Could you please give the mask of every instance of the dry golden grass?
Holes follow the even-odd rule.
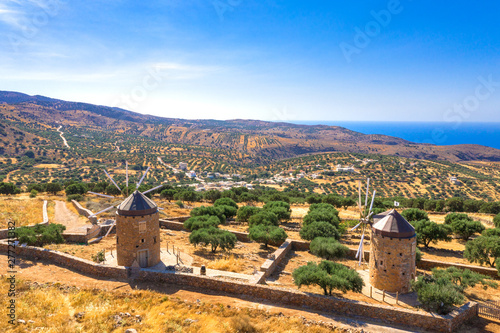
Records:
[[[230,255],[229,257],[217,259],[208,263],[207,268],[218,270],[233,272],[239,273],[243,271],[246,263],[245,260],[235,258],[234,255]]]
[[[194,303],[185,302],[176,297],[170,297],[160,293],[151,291],[136,290],[129,292],[108,292],[97,290],[80,290],[55,284],[51,286],[34,286],[18,280],[17,289],[16,309],[17,319],[24,319],[27,324],[10,325],[5,322],[0,328],[0,332],[26,332],[37,327],[44,332],[89,332],[93,333],[116,332],[123,332],[128,328],[135,328],[141,332],[189,332],[204,333],[225,332],[229,333],[244,332],[311,332],[320,333],[333,331],[318,325],[305,325],[300,318],[273,315],[266,311],[261,310],[230,308],[222,304]],[[2,278],[0,284],[0,300],[5,304],[8,286],[6,279]],[[6,307],[1,307],[0,314],[3,318],[7,318]],[[74,315],[84,313],[81,319]],[[31,319],[35,323],[27,323]]]
[[[16,227],[35,224],[43,222],[43,200],[37,198],[22,200],[15,198],[7,198],[5,197],[0,200],[0,229],[5,229],[8,225],[8,221],[11,220],[15,222]]]

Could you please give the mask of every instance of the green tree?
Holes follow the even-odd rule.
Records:
[[[455,213],[448,213],[445,217],[445,224],[449,224],[451,225],[453,221],[458,220],[462,220],[473,221],[473,219],[466,214],[464,213],[457,213],[453,212]]]
[[[408,208],[410,209],[406,209],[400,214],[409,222],[411,222],[423,220],[429,220],[427,212],[424,211],[417,208]]]
[[[474,263],[478,262],[481,266],[486,263],[492,267],[495,267],[495,263],[496,259],[500,257],[500,237],[492,236],[480,236],[473,240],[467,242],[465,247],[464,256],[469,262]]]
[[[273,225],[259,224],[255,225],[249,229],[249,238],[254,241],[264,244],[265,248],[267,248],[269,244],[273,245],[278,246],[284,242],[288,237],[286,233],[282,228]]]
[[[175,196],[176,192],[174,189],[165,189],[161,191],[160,196],[160,197],[168,200],[169,202],[174,199],[174,194]]]
[[[198,216],[209,215],[218,217],[219,220],[222,225],[226,220],[226,217],[222,208],[218,207],[208,206],[201,206],[199,207],[193,208],[190,213],[191,217]]]
[[[46,191],[50,193],[55,195],[58,192],[62,190],[62,188],[61,184],[53,182],[51,183],[46,184]]]
[[[216,252],[218,248],[224,251],[228,251],[234,248],[237,241],[237,239],[235,235],[228,231],[219,229],[214,227],[210,227],[208,228],[204,228],[193,231],[189,237],[189,242],[195,246],[200,245],[204,247],[210,245],[212,254]]]
[[[0,194],[6,194],[8,195],[13,194],[17,194],[21,192],[19,188],[16,187],[15,184],[11,183],[0,182]]]
[[[220,206],[230,206],[236,209],[238,209],[238,205],[237,204],[233,199],[226,197],[218,199],[214,202],[214,205],[215,207]]]
[[[339,290],[345,293],[348,291],[361,292],[364,283],[359,273],[340,264],[328,261],[323,261],[318,265],[313,262],[309,262],[307,265],[297,268],[292,274],[295,283],[299,288],[303,285],[319,285],[323,290],[325,295],[332,295],[332,290]]]
[[[463,203],[464,203],[462,198],[455,197],[447,200],[446,201],[446,207],[447,211],[456,212],[462,212],[463,210]]]
[[[314,222],[327,222],[333,225],[334,227],[338,228],[339,226],[340,220],[338,216],[338,211],[329,209],[315,209],[313,210],[308,212],[308,214],[304,217],[303,222],[303,227]]]
[[[74,183],[70,185],[68,185],[65,189],[66,195],[72,195],[77,194],[82,195],[86,193],[87,193],[88,189],[87,185],[83,183]]]
[[[242,222],[248,222],[249,218],[253,215],[259,213],[262,209],[258,207],[252,206],[243,206],[238,209],[237,214],[237,221]]]
[[[279,221],[276,215],[273,213],[269,211],[264,211],[264,210],[252,216],[251,216],[248,221],[249,221],[249,226],[252,227],[256,225],[273,225],[277,226],[279,225]]]
[[[454,220],[451,224],[451,228],[454,233],[460,237],[465,241],[466,241],[472,236],[477,233],[482,233],[485,229],[481,222],[477,221],[472,221],[464,219]]]
[[[282,201],[269,201],[264,205],[263,209],[266,211],[269,211],[273,213],[277,216],[279,221],[285,221],[289,220],[291,215],[291,211],[290,204],[286,202]]]
[[[305,240],[312,240],[318,237],[325,237],[329,238],[340,239],[340,234],[338,230],[331,223],[325,222],[319,221],[321,222],[313,222],[302,227],[299,233],[301,238]]]
[[[317,237],[312,240],[310,247],[310,252],[318,256],[327,260],[335,260],[340,259],[345,257],[349,251],[349,249],[347,246],[343,245],[334,238],[322,237]]]
[[[463,303],[464,297],[462,293],[460,293],[448,279],[437,279],[427,276],[419,276],[417,281],[412,281],[412,289],[417,292],[417,300],[421,303],[423,308],[429,311],[435,312],[439,314],[445,314],[449,313],[454,305],[459,305]]]
[[[427,220],[422,220],[411,223],[414,227],[417,234],[417,242],[424,245],[427,249],[431,243],[437,243],[437,241],[450,241],[451,239],[450,235],[451,231],[450,227],[446,225],[438,224],[434,222]]]
[[[221,194],[220,191],[216,190],[209,190],[204,192],[203,197],[206,200],[213,203],[220,198],[221,198]]]
[[[220,220],[217,216],[203,215],[201,216],[197,216],[191,217],[184,222],[184,227],[187,229],[192,231],[204,228],[215,227],[216,227],[220,224]]]
[[[494,217],[493,222],[496,228],[500,228],[500,214],[498,214]]]

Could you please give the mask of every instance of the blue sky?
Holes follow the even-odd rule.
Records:
[[[429,1],[348,1],[152,0],[148,1],[102,0],[85,1],[53,0],[0,0],[0,90],[9,90],[58,98],[120,107],[134,111],[168,117],[187,118],[289,120],[317,120],[500,121],[500,30],[497,23],[500,4],[492,1],[477,3],[458,1],[443,4]]]

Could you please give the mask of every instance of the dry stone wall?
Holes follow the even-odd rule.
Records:
[[[71,202],[77,210],[80,215],[86,216],[90,220],[92,224],[97,224],[98,222],[97,217],[89,217],[94,214],[93,213],[93,212],[87,209],[80,205],[81,204],[74,200],[71,201]]]
[[[246,284],[239,282],[189,274],[177,273],[159,272],[143,269],[138,276],[139,280],[174,284],[212,290],[240,295],[244,295],[282,304],[297,306],[325,312],[331,312],[339,315],[356,316],[374,319],[387,324],[394,324],[422,328],[428,330],[444,332],[452,332],[465,321],[477,315],[477,303],[469,302],[456,311],[445,316],[419,311],[414,311],[381,305],[377,305],[325,296],[287,289],[255,284]]]
[[[52,263],[60,265],[66,268],[71,269],[84,274],[89,274],[93,276],[120,279],[127,279],[127,269],[124,267],[113,267],[97,264],[91,261],[75,257],[65,253],[36,247],[26,246],[25,247],[17,246],[15,248],[16,253],[16,257],[22,257],[37,260],[46,260]],[[9,250],[7,241],[0,241],[0,252],[5,253]]]
[[[268,277],[274,272],[276,268],[286,256],[290,251],[292,248],[292,240],[288,239],[271,255],[275,258],[273,259],[268,259],[261,265],[260,270],[263,272],[265,272],[264,277]]]

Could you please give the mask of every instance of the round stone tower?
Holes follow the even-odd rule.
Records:
[[[143,267],[150,267],[160,263],[160,240],[159,213],[157,205],[151,200],[138,191],[135,191],[119,205],[116,215],[117,257],[117,265],[129,267],[133,265]]]
[[[407,221],[395,210],[390,211],[374,217],[375,222],[372,226],[371,231],[371,245],[369,265],[369,271],[370,283],[373,287],[390,292],[406,293],[410,292],[410,282],[415,278],[416,270],[416,235],[415,230],[411,224]]]

